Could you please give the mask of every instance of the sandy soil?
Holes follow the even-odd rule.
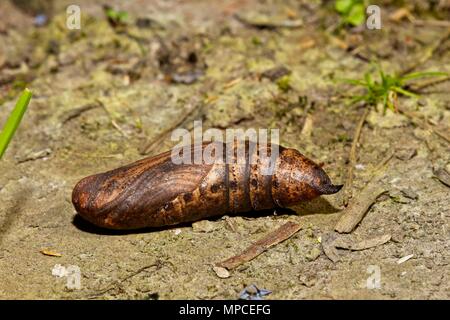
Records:
[[[449,41],[441,41],[448,28],[432,25],[419,26],[407,21],[391,22],[387,17],[398,8],[387,3],[382,8],[383,25],[381,30],[338,29],[338,17],[330,4],[320,7],[319,2],[275,1],[135,1],[118,6],[129,13],[130,23],[126,28],[112,28],[104,17],[101,6],[90,1],[78,1],[82,11],[82,27],[80,31],[67,30],[65,8],[68,1],[60,1],[47,13],[53,17],[47,26],[34,27],[32,16],[40,11],[25,12],[4,0],[0,5],[0,123],[4,122],[20,90],[26,85],[35,92],[29,109],[0,166],[0,299],[237,299],[241,290],[250,283],[272,291],[267,299],[448,299],[450,295],[449,239],[450,189],[434,177],[433,170],[444,167],[450,172],[449,143],[431,131],[437,128],[449,134],[450,117],[448,81],[424,89],[420,99],[398,98],[401,107],[427,117],[430,123],[426,128],[402,114],[371,109],[358,144],[353,190],[354,198],[371,179],[377,166],[390,153],[395,154],[382,171],[379,183],[389,191],[373,205],[359,226],[348,236],[354,241],[390,234],[392,239],[385,244],[362,251],[339,250],[341,261],[334,263],[324,254],[320,240],[331,234],[342,213],[342,195],[328,196],[289,210],[281,210],[219,218],[178,227],[132,233],[110,232],[93,227],[78,217],[71,203],[71,192],[75,183],[84,176],[113,168],[168,149],[175,143],[170,140],[170,132],[177,127],[192,128],[194,119],[202,119],[204,127],[231,128],[280,128],[281,144],[299,149],[310,158],[321,163],[336,183],[344,183],[348,172],[348,157],[356,125],[367,106],[348,106],[341,97],[350,87],[336,79],[361,78],[373,59],[379,60],[384,70],[394,73],[416,64],[416,70],[436,70],[450,72]],[[296,235],[231,272],[229,278],[220,279],[212,269],[213,264],[237,253],[287,221],[295,221],[303,227]],[[264,19],[277,22],[302,20],[303,26],[294,28],[259,28],[244,24],[235,18],[236,14],[255,20]],[[51,275],[56,264],[66,267],[77,266],[81,274],[81,289],[67,289],[67,278]],[[449,8],[427,8],[424,2],[414,1],[410,11],[424,19],[448,17]],[[289,87],[261,76],[262,72],[282,65],[290,70]],[[368,266],[379,266],[381,289],[367,289]],[[192,84],[169,82],[184,72]],[[438,47],[430,58],[420,62],[437,42]],[[59,253],[60,257],[44,255],[42,250]],[[397,260],[409,255],[413,257],[400,265]]]

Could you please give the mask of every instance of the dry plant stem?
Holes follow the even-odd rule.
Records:
[[[101,106],[102,105],[97,102],[96,103],[92,103],[88,104],[85,105],[69,111],[62,117],[61,122],[64,124],[78,117],[83,114],[83,113],[91,110]]]
[[[101,99],[97,98],[96,101],[100,106],[104,109],[111,121],[112,126],[123,136],[126,138],[128,138],[129,137],[127,133],[118,125],[111,113],[105,105]]]
[[[253,259],[273,246],[289,238],[301,229],[301,227],[299,224],[292,222],[288,222],[279,228],[260,240],[253,244],[241,253],[224,261],[217,264],[217,266],[226,268],[227,269],[233,269]]]
[[[396,151],[391,151],[380,163],[375,169],[372,177],[367,185],[359,194],[352,204],[344,210],[343,214],[334,229],[340,233],[349,233],[359,224],[364,217],[366,213],[380,195],[386,192],[385,188],[379,185],[379,180],[383,177],[381,170],[392,158]]]
[[[431,86],[433,86],[450,80],[450,77],[444,77],[446,78],[438,79],[430,79],[415,83],[416,84],[411,84],[410,87],[412,91],[420,91]]]
[[[395,154],[396,150],[394,149],[395,150],[391,150],[386,157],[382,159],[382,160],[375,168],[373,172],[372,176],[369,181],[370,184],[373,181],[378,181],[381,177],[381,171],[386,164],[390,161]]]
[[[145,271],[150,268],[155,267],[156,267],[156,271],[162,267],[162,262],[158,260],[154,263],[140,268],[134,272],[127,276],[122,279],[117,280],[107,287],[103,289],[100,289],[96,292],[92,294],[87,297],[88,299],[92,299],[102,295],[112,290],[118,286],[119,286],[124,282],[137,275]]]
[[[366,109],[360,119],[355,131],[349,156],[348,175],[345,184],[343,196],[343,202],[344,206],[348,205],[349,200],[352,196],[353,173],[357,158],[357,147],[361,133],[363,125],[366,119],[370,109]]]
[[[431,58],[433,57],[436,52],[443,44],[446,41],[450,38],[450,27],[446,32],[444,36],[437,40],[435,44],[427,49],[421,56],[421,58],[416,62],[411,65],[400,72],[400,76],[405,75],[411,72],[415,69],[422,65],[426,62]]]
[[[411,22],[416,26],[424,26],[441,27],[446,28],[450,27],[450,21],[442,20],[427,20],[415,19]]]
[[[172,132],[175,129],[179,127],[185,122],[188,117],[194,113],[197,109],[196,107],[193,107],[190,109],[181,116],[179,120],[171,126],[165,130],[158,134],[156,138],[149,141],[148,141],[140,151],[140,154],[143,155],[148,154],[152,151],[154,151],[154,147],[158,145],[164,140],[166,136]]]
[[[450,136],[444,131],[442,131],[429,125],[425,119],[423,119],[423,116],[421,116],[413,112],[407,111],[401,108],[398,108],[398,111],[409,118],[411,121],[423,129],[428,130],[430,130],[435,134],[443,139],[448,143],[450,143]]]

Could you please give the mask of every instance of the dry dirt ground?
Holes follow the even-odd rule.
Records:
[[[86,1],[55,1],[54,9],[42,8],[52,19],[47,26],[33,27],[33,16],[39,12],[39,1],[30,1],[24,9],[3,0],[0,5],[0,124],[4,122],[20,90],[27,85],[35,94],[18,131],[0,164],[0,299],[237,299],[242,288],[251,284],[273,291],[266,299],[448,299],[450,295],[449,239],[450,189],[432,173],[440,167],[450,171],[449,142],[431,130],[450,134],[449,83],[444,82],[424,88],[420,99],[399,97],[399,106],[427,118],[426,122],[372,107],[361,132],[354,171],[353,200],[373,176],[375,168],[390,154],[394,155],[381,170],[378,183],[389,191],[374,204],[355,231],[345,236],[355,241],[391,234],[390,242],[362,251],[339,250],[340,261],[332,262],[323,252],[321,240],[329,236],[341,215],[342,194],[327,196],[295,208],[227,217],[177,227],[131,233],[107,232],[81,221],[70,202],[73,185],[83,177],[165,151],[175,144],[169,137],[175,127],[192,128],[194,119],[202,119],[204,128],[280,128],[281,144],[296,148],[323,165],[335,183],[345,183],[349,167],[349,152],[357,123],[367,106],[347,104],[342,95],[354,91],[340,78],[361,78],[375,59],[391,74],[416,65],[415,71],[434,70],[450,72],[448,26],[434,23],[413,23],[407,18],[394,22],[388,16],[401,7],[386,0],[382,5],[382,30],[339,28],[339,18],[329,1],[321,6],[319,1],[244,1],[115,1],[111,4],[129,13],[128,25],[112,27],[106,20],[101,5]],[[296,235],[232,271],[229,278],[218,278],[211,265],[236,254],[287,221],[295,221],[303,227]],[[450,10],[443,0],[431,8],[427,1],[414,1],[409,4],[410,13],[424,20],[448,19]],[[67,278],[51,275],[55,265],[79,267],[82,282],[79,289],[67,288]],[[67,30],[65,6],[77,2],[82,10],[81,30]],[[291,73],[280,81],[263,76],[267,70],[284,65]],[[379,267],[381,288],[368,289],[369,266]],[[42,254],[42,250],[59,253],[60,257]],[[398,259],[414,255],[399,265]]]

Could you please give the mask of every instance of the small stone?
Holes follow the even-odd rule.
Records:
[[[55,264],[52,270],[52,275],[58,277],[63,277],[67,275],[67,272],[65,267],[60,264]]]
[[[395,157],[401,160],[406,161],[411,159],[417,155],[417,149],[413,148],[404,148],[397,150],[395,154]]]
[[[228,278],[230,277],[230,273],[229,272],[226,268],[215,266],[214,265],[213,270],[219,278]]]
[[[307,237],[312,238],[314,237],[314,231],[310,228],[309,228],[305,230],[305,233]]]
[[[317,259],[320,255],[321,254],[321,250],[316,247],[315,247],[305,256],[308,261],[313,261]]]
[[[272,81],[275,81],[280,78],[291,73],[291,71],[285,67],[283,66],[279,66],[264,71],[261,75],[262,78],[267,78]]]
[[[300,284],[309,288],[314,286],[316,282],[315,276],[307,274],[303,274],[299,276],[299,280]]]

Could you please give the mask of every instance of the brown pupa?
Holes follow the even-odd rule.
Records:
[[[262,174],[261,168],[269,168],[273,146],[264,146],[267,157],[260,156],[262,148],[258,144],[245,142],[245,161],[232,161],[194,164],[174,164],[170,151],[106,172],[87,177],[78,182],[72,193],[72,202],[78,213],[85,219],[98,226],[111,229],[133,229],[164,226],[199,220],[228,213],[236,213],[290,206],[326,194],[333,194],[339,191],[342,186],[333,184],[322,168],[296,150],[276,145],[278,152],[276,158],[272,158],[274,166],[272,174]],[[222,147],[214,150],[227,150],[227,144],[220,142],[213,142],[213,147]],[[236,160],[238,143],[234,143],[232,157]],[[208,144],[197,146],[203,151]],[[195,153],[195,146],[189,152]]]

